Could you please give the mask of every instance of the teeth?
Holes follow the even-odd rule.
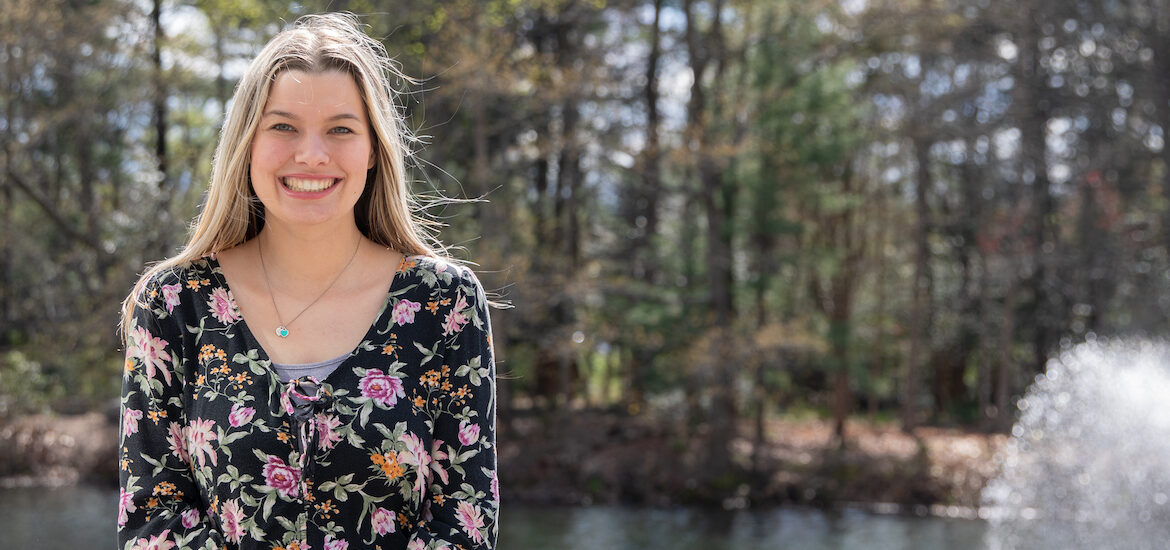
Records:
[[[287,177],[282,179],[282,183],[288,188],[294,191],[301,192],[313,192],[322,191],[332,186],[338,180],[332,179],[305,179],[299,178]]]

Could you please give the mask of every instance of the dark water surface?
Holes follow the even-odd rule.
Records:
[[[498,547],[502,550],[760,550],[788,549],[811,550],[847,549],[872,550],[985,550],[983,539],[987,526],[983,521],[875,515],[856,511],[829,513],[817,510],[789,508],[727,512],[692,509],[649,509],[603,506],[584,508],[549,508],[509,506],[504,508]],[[6,548],[51,550],[115,548],[116,490],[82,486],[59,488],[0,489],[0,527]]]

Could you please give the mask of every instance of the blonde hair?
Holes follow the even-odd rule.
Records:
[[[314,74],[329,71],[340,71],[353,76],[364,102],[374,139],[375,166],[368,173],[365,188],[355,207],[355,219],[362,234],[376,243],[410,255],[428,255],[450,259],[447,248],[434,237],[436,223],[421,216],[422,205],[412,197],[406,177],[407,133],[391,78],[411,83],[388,56],[383,45],[363,32],[355,15],[334,13],[302,16],[289,28],[277,34],[254,59],[236,87],[231,108],[222,127],[215,153],[208,195],[188,241],[179,253],[153,266],[144,273],[123,303],[121,329],[126,336],[137,301],[148,281],[160,273],[210,254],[237,246],[256,236],[264,226],[263,208],[252,192],[249,179],[250,146],[273,82],[282,71],[296,70]]]

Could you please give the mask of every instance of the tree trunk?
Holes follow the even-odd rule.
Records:
[[[994,415],[992,422],[993,428],[1001,430],[1010,427],[1013,417],[1013,411],[1009,402],[1014,371],[1014,359],[1011,354],[1015,341],[1016,310],[1019,291],[1019,281],[1013,275],[1004,300],[1004,308],[999,339],[999,351],[995,366]]]
[[[929,331],[931,313],[931,276],[929,272],[930,254],[928,240],[930,229],[928,194],[933,187],[933,181],[930,169],[930,143],[923,138],[915,137],[912,142],[917,162],[915,211],[917,220],[915,227],[915,259],[912,291],[911,332],[904,379],[902,403],[902,424],[904,430],[912,430],[920,420],[918,405],[924,357],[928,357],[930,348]]]
[[[582,189],[581,152],[576,133],[579,119],[578,107],[575,98],[564,101],[562,109],[563,126],[562,139],[562,148],[559,160],[558,181],[558,199],[562,207],[559,218],[563,232],[561,240],[568,254],[568,267],[571,273],[575,272],[581,264],[581,245],[580,210],[584,204],[581,199]]]
[[[883,374],[885,362],[885,345],[887,338],[884,322],[886,315],[886,301],[887,295],[890,291],[889,274],[892,270],[890,266],[886,265],[884,250],[887,245],[889,221],[887,216],[877,216],[878,225],[873,248],[876,252],[873,255],[877,262],[876,301],[873,317],[879,321],[870,348],[869,374],[870,386],[867,392],[867,416],[871,422],[875,421],[879,407],[878,397],[873,386]],[[884,196],[878,205],[883,211],[886,205]]]
[[[164,34],[161,24],[161,18],[162,0],[154,0],[151,14],[154,36],[152,55],[154,70],[153,122],[156,136],[155,151],[158,171],[161,177],[158,185],[164,196],[168,186],[167,177],[167,133],[166,102],[167,98],[166,83],[161,60],[161,53]]]
[[[0,275],[6,283],[0,285],[0,325],[7,327],[16,327],[16,310],[13,298],[14,285],[10,284],[15,280],[12,260],[13,256],[13,227],[12,223],[13,203],[13,193],[6,181],[0,184]],[[0,348],[7,347],[10,339],[16,337],[11,328],[0,333]]]
[[[641,187],[633,194],[634,204],[634,237],[631,241],[630,266],[633,277],[648,283],[656,280],[658,276],[658,267],[654,252],[653,241],[658,229],[658,206],[661,184],[661,156],[659,136],[660,126],[658,69],[661,55],[660,36],[660,22],[663,0],[654,0],[654,13],[646,71],[646,83],[643,92],[647,110],[645,145],[642,156]]]
[[[1052,222],[1055,207],[1051,193],[1046,160],[1046,127],[1052,107],[1046,85],[1039,47],[1041,36],[1039,14],[1030,6],[1026,10],[1022,29],[1018,81],[1018,120],[1021,132],[1021,147],[1022,173],[1031,190],[1030,197],[1031,213],[1029,227],[1032,257],[1032,269],[1026,285],[1033,296],[1026,313],[1026,325],[1032,328],[1033,360],[1032,368],[1036,372],[1042,371],[1054,339],[1055,315],[1050,287],[1048,264],[1055,255]]]
[[[222,120],[226,120],[227,110],[227,103],[229,100],[228,86],[226,76],[226,59],[224,49],[224,40],[222,24],[217,25],[213,25],[212,31],[213,35],[213,46],[214,54],[217,66],[217,73],[215,82],[216,98],[219,103],[221,114],[221,126]]]
[[[1157,10],[1156,23],[1152,23],[1147,26],[1147,35],[1157,46],[1152,48],[1154,65],[1153,80],[1157,83],[1150,88],[1155,97],[1154,103],[1158,122],[1164,131],[1170,129],[1170,6]],[[1163,198],[1170,197],[1170,137],[1168,137],[1159,154],[1161,162],[1161,194]],[[1161,216],[1161,244],[1166,254],[1170,255],[1170,208],[1163,208]],[[1164,3],[1159,2],[1163,7]]]
[[[693,0],[685,2],[687,42],[693,76],[690,99],[687,106],[688,120],[686,134],[690,149],[697,158],[700,199],[706,219],[706,260],[708,292],[712,322],[716,326],[727,326],[733,315],[732,311],[730,234],[726,207],[731,207],[726,202],[729,196],[724,189],[723,173],[714,156],[708,124],[708,103],[704,82],[711,60],[709,49],[711,44],[720,43],[715,37],[721,34],[722,1],[712,8],[714,14],[711,26],[704,37],[700,37],[693,13]]]

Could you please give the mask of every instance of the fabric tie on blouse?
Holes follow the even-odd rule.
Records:
[[[288,381],[281,397],[281,403],[286,413],[295,421],[300,450],[299,465],[301,472],[302,494],[306,494],[307,484],[306,480],[312,477],[316,465],[314,456],[319,443],[320,431],[316,416],[330,410],[332,405],[332,395],[315,376],[307,376]]]

